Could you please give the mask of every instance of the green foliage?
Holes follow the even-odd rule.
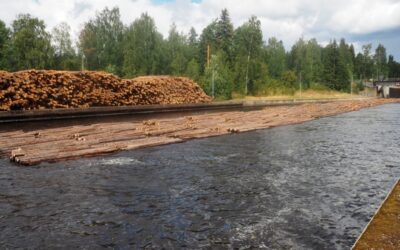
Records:
[[[371,52],[372,48],[372,44],[362,45],[362,51],[360,64],[361,70],[361,74],[362,78],[367,79],[372,78],[373,76],[373,58]]]
[[[400,63],[399,63],[395,61],[393,56],[391,55],[389,55],[388,64],[388,72],[389,78],[400,78]]]
[[[68,70],[76,70],[82,67],[91,70],[101,70],[130,78],[135,76],[157,74],[185,75],[199,82],[208,94],[212,94],[212,78],[215,84],[214,92],[216,99],[230,99],[233,92],[235,96],[256,95],[292,95],[301,85],[303,89],[350,91],[350,79],[361,79],[400,77],[400,65],[391,55],[387,56],[386,48],[380,43],[374,51],[371,44],[364,45],[361,52],[356,55],[353,45],[349,44],[342,38],[338,44],[335,40],[322,47],[315,39],[307,40],[300,38],[287,53],[282,42],[272,36],[266,44],[263,40],[260,20],[254,16],[235,29],[227,10],[223,9],[219,17],[214,20],[198,34],[194,28],[184,35],[173,23],[166,39],[158,31],[153,19],[146,12],[126,27],[122,24],[118,8],[109,9],[105,8],[86,23],[80,33],[77,47],[73,45],[69,26],[64,22],[53,28],[52,37],[47,31],[43,21],[28,15],[19,15],[10,29],[0,20],[0,69],[15,70],[34,68],[40,69],[49,68]],[[208,46],[210,50],[211,62],[207,66],[207,56]],[[354,92],[360,88],[353,83]]]
[[[160,53],[162,49],[162,35],[158,32],[153,19],[147,13],[143,13],[140,18],[135,20],[128,29],[125,36],[124,47],[124,54],[125,54],[123,66],[123,72],[126,77],[131,77],[141,75],[146,75],[155,74],[161,72],[160,68],[163,61],[166,57]]]
[[[219,51],[214,55],[212,57],[210,63],[210,67],[206,68],[204,77],[201,82],[201,85],[208,95],[213,95],[213,91],[212,84],[214,78],[214,97],[218,97],[221,99],[230,99],[232,94],[233,88],[233,82],[232,73],[226,63],[227,57],[223,51]]]
[[[375,52],[374,58],[375,64],[375,68],[377,73],[376,77],[380,79],[384,79],[388,74],[388,61],[386,52],[386,48],[381,44],[379,44],[376,49]]]
[[[207,57],[208,45],[212,53],[217,50],[217,40],[216,36],[217,28],[217,20],[212,21],[207,27],[204,28],[199,41],[199,61],[201,68],[201,73],[204,73],[205,70],[207,65]]]
[[[318,91],[327,91],[331,90],[330,88],[325,85],[327,84],[324,84],[316,82],[312,82],[310,85],[309,89],[315,90]]]
[[[326,85],[328,87],[335,90],[342,91],[349,89],[350,79],[350,64],[346,60],[346,56],[345,52],[347,48],[343,41],[339,47],[335,40],[325,47],[323,56],[324,68],[324,82]]]
[[[30,69],[30,68],[41,69],[52,68],[52,60],[54,51],[51,45],[51,35],[46,31],[46,27],[43,21],[32,17],[28,14],[20,14],[12,24],[12,32],[11,59],[11,70]]]
[[[216,26],[216,31],[215,35],[216,35],[217,48],[223,51],[227,56],[229,61],[233,58],[230,56],[232,56],[231,51],[234,33],[234,28],[232,23],[228,12],[227,9],[223,9],[222,11],[219,19]]]
[[[296,88],[297,79],[296,74],[293,70],[285,70],[287,71],[283,72],[282,77],[283,86],[287,87],[288,88]]]
[[[273,38],[268,39],[268,44],[265,49],[266,55],[266,62],[269,66],[269,72],[271,76],[272,77],[276,78],[280,78],[284,72],[286,68],[286,54],[284,46],[282,41],[278,41],[275,37],[271,37]]]
[[[261,23],[254,15],[245,23],[236,29],[233,44],[233,50],[235,57],[235,62],[233,66],[234,70],[235,90],[236,92],[245,94],[250,93],[255,93],[257,87],[256,85],[260,83],[260,78],[268,77],[268,72],[267,67],[263,67],[262,53],[263,47]]]
[[[194,59],[193,59],[188,63],[185,75],[196,81],[199,81],[200,79],[200,66],[198,62]]]
[[[188,42],[186,37],[178,32],[175,24],[173,24],[170,29],[168,38],[166,42],[167,48],[168,59],[170,60],[169,64],[168,73],[175,75],[181,75],[185,73],[187,64],[188,64],[188,59],[190,55],[194,55],[195,53],[194,51],[190,51],[193,44],[197,42],[195,40],[190,43]],[[195,36],[195,33],[190,35]],[[191,39],[195,39],[193,36]]]
[[[67,23],[60,23],[59,25],[53,28],[52,35],[52,39],[54,50],[54,68],[58,69],[71,70],[78,70],[80,65],[79,58],[78,58],[72,45],[72,40],[70,35],[71,29]]]
[[[79,46],[81,53],[85,56],[87,69],[94,70],[105,70],[108,65],[115,65],[117,68],[117,72],[120,76],[121,73],[123,58],[122,44],[124,32],[124,27],[120,18],[120,13],[118,8],[109,9],[105,8],[104,10],[96,14],[96,17],[85,24],[83,29],[80,34],[79,39]]]
[[[8,69],[10,68],[8,55],[9,53],[10,46],[11,32],[6,26],[4,22],[0,20],[0,70],[3,69]]]
[[[322,50],[321,46],[317,42],[314,38],[306,42],[302,37],[295,44],[289,54],[289,68],[294,70],[299,78],[301,74],[301,79],[303,86],[307,88],[312,82],[316,82],[320,81],[323,75]]]

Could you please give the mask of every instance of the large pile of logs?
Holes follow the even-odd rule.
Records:
[[[211,102],[211,98],[207,96],[197,84],[188,78],[182,77],[159,76],[141,77],[129,80],[123,80],[111,74],[103,72],[84,71],[80,72],[56,71],[34,70],[26,70],[13,73],[0,71],[0,110],[21,110],[86,107],[101,106],[123,106],[130,105],[163,104],[202,103]]]
[[[210,97],[204,94],[203,90],[193,81],[187,78],[183,77],[159,76],[146,76],[144,77],[138,77],[131,80],[123,80],[125,86],[129,86],[128,96],[132,97],[135,102],[142,104],[171,104],[194,103],[202,103],[211,101]]]

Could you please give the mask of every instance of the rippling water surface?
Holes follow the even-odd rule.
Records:
[[[4,160],[0,161],[0,248],[76,248],[97,249],[102,247],[118,249],[153,248],[220,248],[311,249],[349,249],[400,174],[400,104],[391,104],[313,121],[299,125],[281,127],[234,135],[195,140],[184,143],[119,153],[114,155],[52,164],[43,164],[34,168],[17,167]]]

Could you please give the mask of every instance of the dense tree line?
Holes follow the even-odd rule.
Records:
[[[283,42],[273,37],[264,42],[259,19],[254,16],[240,26],[235,28],[226,9],[222,10],[221,15],[213,21],[198,34],[193,27],[188,34],[181,33],[173,23],[166,39],[158,31],[153,18],[144,13],[127,27],[122,23],[118,7],[110,9],[106,8],[82,26],[76,46],[72,42],[70,27],[65,23],[61,23],[50,32],[47,32],[45,22],[28,14],[18,15],[9,28],[0,20],[0,69],[12,71],[34,68],[38,69],[89,70],[102,70],[126,77],[155,74],[185,75],[198,81],[207,93],[223,98],[231,98],[233,93],[240,95],[246,94],[261,95],[294,93],[299,87],[305,88],[327,88],[342,91],[349,91],[351,79],[391,78],[400,77],[400,64],[394,60],[393,55],[388,55],[384,46],[379,44],[374,51],[371,44],[364,45],[361,52],[356,54],[353,45],[347,43],[343,38],[339,41],[333,40],[325,46],[321,46],[315,39],[307,40],[300,38],[292,47],[290,51],[285,51]]]

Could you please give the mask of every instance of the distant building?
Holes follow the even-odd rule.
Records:
[[[400,98],[400,79],[390,79],[388,80],[375,81],[374,80],[373,85],[376,89],[377,93],[377,95],[382,97],[385,98]]]

